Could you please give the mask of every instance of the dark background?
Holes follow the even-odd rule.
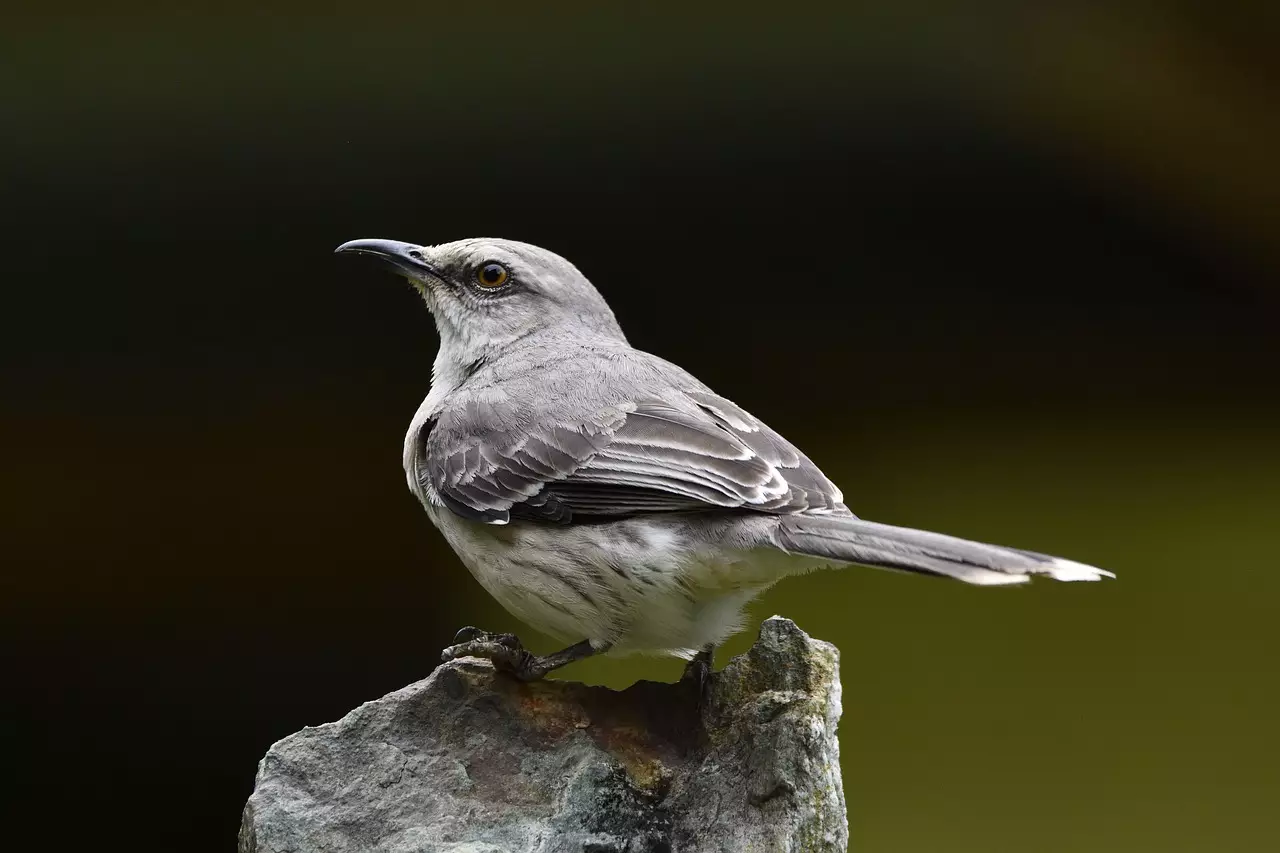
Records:
[[[780,611],[843,649],[842,745],[853,849],[868,851],[1256,851],[1274,842],[1280,789],[1277,666],[1280,307],[1280,121],[1274,108],[1274,5],[966,4],[962,15],[916,0],[837,13],[783,5],[728,13],[564,6],[277,6],[54,8],[14,14],[3,35],[3,373],[4,522],[0,603],[8,662],[2,748],[19,794],[6,837],[31,837],[40,849],[230,850],[258,757],[275,740],[426,675],[457,626],[516,628],[457,563],[404,488],[400,438],[428,383],[435,342],[427,312],[395,278],[330,251],[347,238],[377,236],[431,243],[487,234],[539,242],[573,259],[605,293],[634,343],[680,363],[790,437],[826,469],[861,516],[1059,553],[1116,570],[1117,583],[989,591],[858,569],[791,580],[763,597],[755,618]],[[677,676],[677,662],[591,660],[565,674],[603,684]]]

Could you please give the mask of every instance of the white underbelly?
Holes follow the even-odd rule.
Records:
[[[746,604],[782,576],[813,567],[811,561],[786,555],[772,548],[742,547],[753,537],[735,528],[729,542],[708,542],[705,535],[669,516],[656,522],[638,518],[593,525],[556,526],[524,522],[496,525],[467,521],[442,508],[428,507],[432,519],[479,583],[514,616],[536,629],[568,643],[588,639],[612,644],[612,652],[654,651],[689,656],[708,644],[718,644],[741,628]]]

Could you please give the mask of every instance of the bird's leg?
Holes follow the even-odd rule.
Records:
[[[704,692],[711,677],[715,648],[714,644],[708,644],[701,649],[686,665],[680,681],[691,681],[695,683],[700,692]]]
[[[488,658],[496,669],[511,675],[523,681],[531,681],[540,679],[550,672],[563,666],[609,649],[608,643],[585,640],[554,653],[543,656],[536,656],[524,649],[519,639],[513,634],[492,634],[469,626],[460,630],[454,638],[454,644],[442,651],[442,660],[447,662],[465,656]]]
[[[559,651],[540,657],[531,655],[523,671],[515,674],[522,680],[528,681],[539,679],[552,671],[568,664],[608,650],[610,644],[596,641],[584,640]]]

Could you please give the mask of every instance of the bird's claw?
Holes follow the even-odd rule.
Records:
[[[455,635],[453,642],[454,646],[479,641],[494,642],[515,649],[523,648],[522,643],[516,635],[511,633],[494,634],[472,626],[466,626],[459,630]]]
[[[441,655],[442,661],[447,662],[463,657],[476,657],[490,660],[496,669],[522,680],[535,680],[546,673],[537,666],[538,658],[525,650],[517,636],[509,633],[494,634],[469,626],[458,631],[454,639],[454,644],[444,649]]]
[[[453,644],[456,645],[468,642],[485,636],[489,633],[473,626],[465,626],[457,631],[453,640]]]

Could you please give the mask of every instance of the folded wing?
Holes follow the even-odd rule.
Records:
[[[811,512],[848,514],[839,490],[803,454],[774,431],[731,402],[712,393],[694,391],[667,400],[645,399],[614,406],[578,423],[526,424],[499,433],[464,423],[439,423],[422,442],[411,473],[421,493],[434,492],[452,511],[467,518],[501,524],[515,518],[564,523],[659,513],[722,509],[784,514]],[[453,415],[454,419],[483,417],[472,408]]]

